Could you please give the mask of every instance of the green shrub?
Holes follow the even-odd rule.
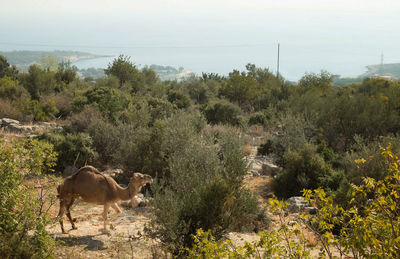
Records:
[[[129,125],[115,125],[108,122],[100,118],[95,118],[97,119],[92,119],[87,131],[90,136],[92,140],[92,146],[99,156],[99,160],[101,163],[106,165],[111,163],[114,159],[116,154],[123,144],[125,142],[129,142],[132,137],[130,135],[135,133]],[[116,160],[120,162],[120,159]]]
[[[215,124],[228,124],[234,126],[243,126],[243,120],[240,115],[241,111],[239,107],[225,100],[220,100],[208,104],[204,109],[204,113],[208,123]]]
[[[190,105],[190,100],[186,95],[181,92],[177,91],[169,91],[168,96],[168,101],[175,105],[180,109],[188,108]]]
[[[13,140],[6,144],[0,137],[0,246],[0,253],[2,258],[53,258],[55,243],[46,230],[46,226],[51,222],[50,218],[46,213],[51,205],[55,203],[55,198],[50,189],[54,188],[56,183],[54,178],[45,177],[41,182],[35,181],[36,177],[26,182],[26,176],[39,176],[53,166],[56,156],[52,149],[51,145],[35,140]],[[38,185],[41,190],[37,191]]]
[[[296,151],[300,149],[309,142],[312,143],[315,134],[315,130],[314,126],[310,123],[301,115],[295,115],[290,112],[281,114],[278,119],[278,132],[268,137],[267,141],[261,145],[258,152],[263,155],[272,154],[277,164],[283,167],[284,165],[284,155],[288,152],[292,151]]]
[[[164,133],[164,125],[161,121],[157,121],[151,128],[143,127],[135,128],[129,125],[119,125],[120,145],[113,155],[113,161],[125,169],[126,172],[138,171],[148,174],[154,177],[157,175],[163,175],[168,168],[166,160]],[[121,180],[125,181],[129,180],[130,175],[129,174],[121,175]]]
[[[210,87],[206,83],[199,80],[195,80],[187,82],[186,88],[188,88],[188,91],[190,98],[199,104],[204,104],[208,102],[211,97],[212,97],[213,93],[210,89]]]
[[[83,96],[76,96],[71,104],[73,111],[77,112],[82,110],[85,105],[91,105],[98,108],[101,113],[108,118],[113,121],[117,121],[118,114],[128,107],[130,100],[129,96],[119,90],[107,87],[100,87],[92,89],[85,92]]]
[[[62,62],[58,64],[58,68],[56,74],[55,72],[55,77],[58,82],[59,83],[63,83],[67,85],[69,84],[76,79],[77,73],[77,68],[74,66],[71,67],[71,63],[68,61],[66,62]]]
[[[23,112],[23,109],[17,104],[8,100],[2,99],[0,99],[0,117],[3,118],[5,117],[15,119],[21,121],[30,121],[31,119],[32,118],[28,118]]]
[[[54,149],[58,154],[57,164],[55,168],[60,171],[64,170],[65,167],[73,165],[79,168],[96,160],[98,154],[93,149],[92,145],[93,141],[89,135],[85,133],[80,133],[74,134],[68,133],[48,132],[37,137],[41,140],[44,140],[54,145]]]
[[[30,94],[26,91],[27,90],[20,85],[19,85],[18,81],[11,80],[11,78],[7,77],[2,77],[4,78],[0,78],[0,98],[11,100],[13,101],[18,100],[22,98],[28,98]]]
[[[254,228],[253,224],[260,212],[257,201],[242,185],[243,176],[246,172],[246,162],[243,158],[243,151],[237,137],[233,138],[233,133],[218,139],[218,145],[214,145],[214,139],[201,138],[192,131],[188,139],[179,139],[177,143],[185,141],[185,145],[179,145],[180,149],[169,155],[168,163],[170,171],[170,177],[166,180],[160,180],[152,184],[152,188],[154,195],[153,205],[155,209],[155,218],[148,230],[151,235],[158,238],[167,245],[171,252],[177,254],[185,247],[190,247],[193,241],[192,236],[198,228],[210,229],[219,239],[227,230],[242,230],[247,227]],[[190,132],[187,128],[180,132]]]
[[[378,180],[367,176],[363,177],[362,182],[358,185],[355,184],[351,186],[350,197],[346,207],[341,207],[340,204],[335,203],[335,197],[331,195],[327,195],[323,189],[318,189],[313,191],[309,190],[305,191],[304,195],[308,200],[318,204],[319,208],[316,215],[312,216],[306,216],[305,220],[309,221],[309,227],[319,239],[322,247],[324,247],[323,253],[331,258],[335,250],[343,251],[343,256],[358,258],[396,258],[400,256],[400,251],[398,248],[400,244],[399,237],[400,225],[398,217],[400,211],[398,206],[400,199],[398,194],[400,174],[399,167],[399,156],[393,153],[389,144],[387,148],[381,150],[381,154],[384,158],[386,163],[386,169],[381,173],[385,176]],[[355,161],[358,167],[363,168],[370,158],[360,158]],[[339,233],[335,226],[340,226]]]
[[[92,120],[97,120],[102,118],[101,114],[96,107],[90,106],[85,106],[82,110],[81,112],[72,114],[72,116],[68,119],[69,123],[69,125],[65,126],[64,129],[69,132],[72,133],[86,132],[88,130],[90,123],[91,125]]]
[[[27,115],[32,115],[34,120],[37,121],[48,121],[56,118],[56,114],[60,111],[56,108],[55,101],[50,99],[46,102],[40,102],[36,100],[30,100],[32,101],[27,100],[24,106],[24,113]]]
[[[338,188],[343,176],[342,172],[336,172],[331,167],[320,155],[316,153],[316,147],[309,145],[305,145],[303,148],[297,151],[288,152],[284,157],[284,169],[274,179],[272,183],[272,188],[277,197],[284,198],[288,198],[292,196],[300,196],[302,189],[315,189],[319,187],[323,187],[331,190],[335,190]],[[283,185],[286,188],[282,188]]]
[[[32,99],[36,100],[40,100],[42,94],[48,94],[54,92],[57,87],[57,83],[55,77],[55,73],[49,70],[43,69],[38,65],[34,64],[29,67],[28,73],[21,76],[23,85],[30,95]]]
[[[279,217],[278,226],[271,231],[260,233],[259,240],[250,243],[246,242],[242,245],[235,245],[230,239],[218,240],[209,231],[205,232],[200,228],[193,237],[193,248],[185,250],[189,258],[310,258],[312,250],[319,248],[319,258],[335,258],[339,252],[341,257],[362,258],[398,258],[400,254],[399,247],[400,243],[399,239],[400,223],[398,219],[400,198],[398,194],[400,173],[399,157],[393,153],[389,144],[388,148],[382,150],[381,154],[387,161],[383,179],[379,180],[369,177],[365,177],[360,185],[352,185],[351,190],[351,198],[347,209],[335,203],[335,197],[326,193],[323,189],[305,190],[303,195],[307,201],[318,207],[316,214],[312,215],[305,213],[299,216],[303,220],[289,221],[285,214],[288,204],[274,199],[270,199],[270,211]],[[367,163],[368,159],[361,158],[355,163],[361,168]],[[310,230],[315,238],[313,244],[310,238]]]
[[[195,135],[199,133],[204,125],[204,118],[198,113],[189,114],[181,111],[164,120],[158,120],[150,127],[137,127],[126,125],[120,125],[119,128],[125,132],[121,136],[121,143],[119,148],[114,157],[114,161],[121,165],[128,170],[135,170],[147,173],[153,176],[160,176],[169,175],[169,171],[168,158],[173,154],[179,151],[191,141],[193,133]]]
[[[118,120],[123,123],[126,124],[131,124],[136,126],[134,127],[138,127],[142,126],[144,127],[149,126],[152,120],[150,112],[150,107],[147,102],[147,101],[140,98],[139,100],[139,98],[133,102],[131,102],[125,110],[120,113]]]
[[[345,171],[345,177],[340,185],[340,188],[335,192],[336,196],[336,202],[339,202],[344,208],[348,204],[351,198],[351,184],[359,185],[362,184],[363,177],[371,177],[377,180],[380,180],[384,178],[387,166],[386,159],[381,153],[381,146],[388,146],[390,142],[394,152],[400,151],[400,139],[398,136],[394,136],[382,138],[376,141],[369,141],[357,135],[354,138],[355,145],[354,143],[350,151],[342,155],[339,161],[339,167]],[[361,167],[353,162],[356,161],[364,157],[366,160],[362,167]]]
[[[126,83],[132,84],[134,90],[137,91],[142,85],[144,80],[144,76],[136,67],[130,60],[130,56],[120,55],[118,58],[114,59],[112,63],[109,63],[107,69],[104,70],[105,74],[109,76],[114,76],[118,78],[121,87]]]
[[[331,148],[327,145],[326,141],[323,140],[318,144],[316,152],[322,156],[326,162],[331,162],[329,163],[336,162],[334,161],[338,158],[338,154]]]
[[[267,121],[267,119],[264,113],[262,112],[255,112],[257,113],[252,114],[250,118],[249,119],[248,124],[249,126],[257,124],[261,125],[265,125]]]
[[[10,65],[7,59],[4,55],[0,55],[0,78],[6,77],[10,77],[15,78],[18,73],[18,71],[15,65]]]
[[[272,140],[271,139],[267,139],[265,143],[261,144],[257,149],[257,154],[259,155],[263,155],[265,156],[271,154],[274,150],[273,144],[274,146],[274,144]]]
[[[154,98],[154,97],[148,99],[149,111],[152,119],[152,123],[153,123],[157,120],[162,120],[167,118],[171,116],[176,110],[176,109],[173,104],[166,100],[161,98]]]
[[[48,100],[52,100],[55,102],[55,106],[58,111],[56,115],[57,118],[65,119],[69,116],[71,115],[72,111],[71,103],[73,98],[67,93],[66,92],[62,92],[54,95],[48,96],[43,97],[43,99],[46,103]]]
[[[71,103],[71,107],[73,112],[81,112],[84,107],[84,106],[88,104],[88,100],[86,96],[80,95],[74,98]]]

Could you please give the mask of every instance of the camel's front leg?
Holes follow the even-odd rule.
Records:
[[[110,221],[112,221],[118,217],[121,213],[122,212],[118,205],[116,203],[112,203],[111,206],[115,211],[116,212],[116,216],[115,214]]]
[[[103,215],[104,225],[104,233],[107,233],[106,225],[107,223],[108,209],[109,211],[110,204],[105,204],[104,207]]]

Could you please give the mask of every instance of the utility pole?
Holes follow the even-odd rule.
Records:
[[[278,43],[278,48],[277,63],[277,75],[275,76],[279,77],[279,67],[280,63],[279,65],[280,59],[280,43]]]

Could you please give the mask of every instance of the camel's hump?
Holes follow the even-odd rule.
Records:
[[[77,177],[77,176],[83,172],[87,173],[91,173],[105,176],[99,171],[99,170],[92,166],[88,165],[88,166],[81,167],[80,169],[70,176],[68,177],[72,179],[73,179]]]

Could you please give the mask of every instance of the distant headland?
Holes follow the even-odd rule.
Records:
[[[31,64],[40,64],[41,60],[46,59],[50,56],[54,58],[58,63],[64,61],[68,61],[72,63],[81,60],[88,59],[92,59],[104,57],[110,57],[106,55],[101,55],[93,54],[85,52],[73,51],[60,50],[50,51],[32,51],[22,50],[20,51],[10,51],[6,52],[0,51],[0,55],[4,55],[7,59],[10,64],[15,65],[18,69],[23,70],[27,70]]]

